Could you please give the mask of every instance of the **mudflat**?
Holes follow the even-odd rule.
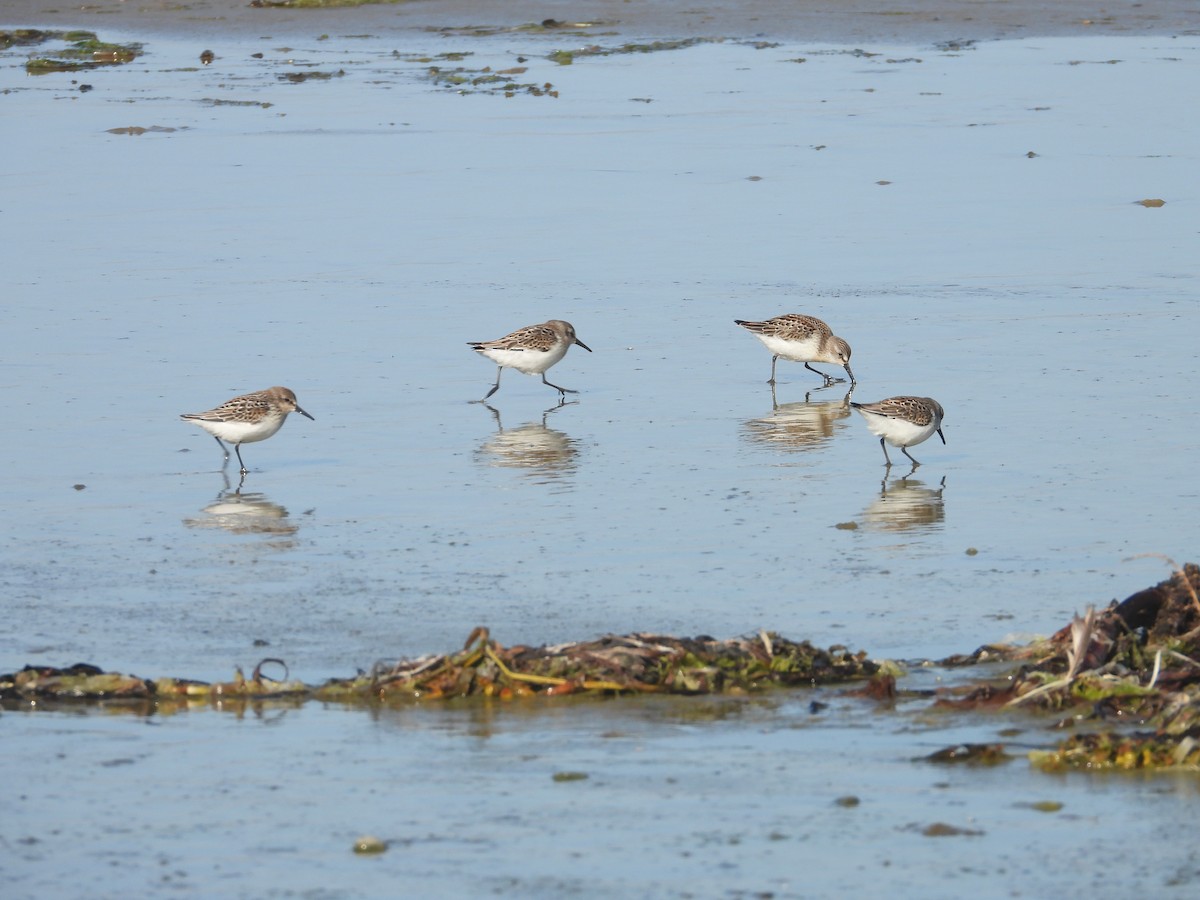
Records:
[[[1187,0],[1160,0],[1117,6],[1086,0],[1057,0],[1053,5],[1029,0],[912,0],[900,5],[863,0],[840,0],[835,4],[810,0],[754,0],[750,2],[693,2],[689,0],[654,0],[650,2],[539,0],[435,0],[357,5],[357,0],[331,0],[329,5],[315,8],[268,0],[196,0],[188,3],[97,0],[78,7],[41,0],[7,0],[0,27],[85,27],[202,35],[273,36],[300,33],[348,33],[439,29],[450,26],[516,26],[545,23],[554,28],[582,22],[599,23],[626,36],[766,36],[788,40],[920,42],[1098,34],[1186,34],[1200,30],[1200,8]]]

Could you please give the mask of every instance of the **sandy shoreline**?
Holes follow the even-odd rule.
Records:
[[[70,28],[215,37],[254,37],[296,35],[353,35],[435,30],[451,26],[511,27],[543,21],[604,23],[605,30],[629,37],[681,37],[690,36],[753,37],[845,43],[868,41],[923,43],[950,40],[990,40],[1040,36],[1104,34],[1179,34],[1200,31],[1200,9],[1185,0],[1156,0],[1118,8],[1089,0],[1061,0],[1051,5],[1028,0],[977,2],[970,0],[914,0],[901,8],[866,0],[841,0],[836,4],[771,0],[739,3],[734,0],[646,0],[642,2],[545,0],[490,0],[420,0],[331,9],[254,8],[245,0],[194,0],[186,4],[140,0],[95,0],[77,8],[47,0],[8,0],[0,27]]]

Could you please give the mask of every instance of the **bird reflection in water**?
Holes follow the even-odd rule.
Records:
[[[198,516],[185,519],[183,524],[192,528],[219,528],[235,534],[260,534],[278,537],[291,537],[298,531],[299,525],[290,520],[287,509],[271,501],[261,492],[242,492],[244,475],[236,487],[232,489],[227,473],[222,472],[226,487],[218,493],[216,500],[203,508]],[[292,542],[288,541],[285,545],[290,546]]]
[[[772,411],[768,415],[746,421],[743,426],[748,439],[792,452],[816,449],[831,439],[837,429],[845,426],[837,424],[850,416],[852,411],[849,404],[853,391],[846,393],[845,397],[838,400],[819,401],[811,399],[824,388],[807,392],[804,401],[779,404],[772,385]]]
[[[498,410],[488,404],[482,404],[495,418],[497,433],[483,443],[475,457],[491,466],[526,470],[524,474],[540,483],[562,482],[574,474],[578,452],[576,441],[563,432],[547,427],[546,422],[549,416],[567,406],[576,404],[564,400],[544,412],[539,422],[531,422],[515,428],[504,428]]]
[[[892,479],[884,478],[881,485],[880,495],[864,510],[863,517],[867,528],[875,531],[896,532],[918,530],[936,530],[942,526],[945,514],[944,503],[945,476],[936,487],[930,487],[921,481],[910,477],[916,466],[908,475]]]

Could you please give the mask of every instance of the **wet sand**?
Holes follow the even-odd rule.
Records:
[[[1089,0],[1060,0],[1052,5],[1028,0],[973,2],[969,0],[914,0],[901,6],[861,0],[839,0],[837,4],[756,0],[752,3],[661,0],[637,3],[612,0],[481,3],[470,0],[436,0],[323,9],[251,6],[248,0],[194,0],[190,3],[99,0],[74,8],[38,0],[8,0],[0,27],[73,27],[212,36],[278,36],[290,34],[348,34],[435,30],[451,26],[513,27],[552,20],[561,23],[602,23],[607,30],[627,36],[751,36],[846,43],[869,41],[916,43],[952,40],[990,40],[1038,36],[1187,34],[1200,30],[1200,9],[1185,0],[1164,0],[1117,6]]]

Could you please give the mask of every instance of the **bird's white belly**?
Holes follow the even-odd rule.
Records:
[[[190,420],[223,441],[233,444],[250,443],[264,440],[275,434],[282,427],[285,417],[268,417],[256,423],[232,421],[212,421],[195,419]]]
[[[756,335],[772,354],[789,361],[800,362],[814,361],[818,358],[819,339],[815,336],[802,340],[791,340],[769,335]]]
[[[555,347],[548,351],[528,350],[488,349],[479,351],[484,355],[500,366],[513,368],[526,374],[538,374],[543,373],[563,358],[568,346],[564,343],[559,347]]]
[[[902,419],[891,418],[877,415],[864,415],[869,430],[876,435],[881,437],[894,447],[905,448],[920,444],[930,437],[936,430],[933,421],[926,425],[917,425]]]

